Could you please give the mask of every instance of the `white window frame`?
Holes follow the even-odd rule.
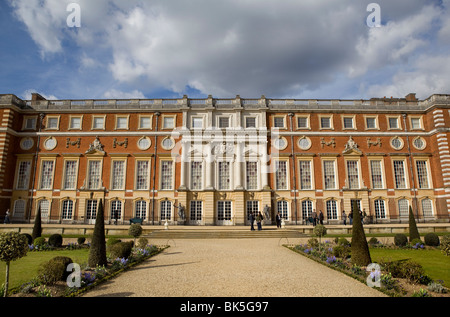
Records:
[[[290,179],[289,174],[290,176],[289,169],[289,161],[287,160],[275,160],[274,163],[274,169],[275,169],[273,174],[274,176],[274,183],[276,190],[289,190],[290,186]],[[279,183],[278,178],[279,174],[278,176],[278,164],[281,163],[282,161],[285,165],[286,169],[285,178],[285,182],[286,186],[282,187],[278,186]]]
[[[152,128],[153,120],[153,115],[139,115],[138,120],[138,130],[151,130]],[[149,121],[149,126],[147,127],[142,125],[142,119],[148,119]]]
[[[23,121],[22,131],[23,130],[36,130],[36,128],[38,121],[38,117],[37,115],[35,116],[24,116]],[[29,127],[29,122],[31,122],[30,126]]]
[[[346,161],[345,159],[346,177],[349,190],[350,189],[360,189],[361,187],[361,173],[360,160],[358,159],[347,159]],[[349,165],[348,167],[349,162],[356,162],[357,174],[358,172],[357,179],[357,187],[352,187],[351,180],[350,182]]]
[[[314,189],[314,171],[313,160],[311,159],[299,159],[297,160],[298,164],[298,171],[299,189],[302,190],[310,190]],[[308,166],[309,170],[304,170],[303,168],[305,167]],[[309,178],[309,186],[307,186],[308,184],[308,176]],[[308,163],[303,166],[302,165],[307,162]],[[303,181],[307,181],[304,184]]]
[[[160,187],[159,187],[161,191],[168,190],[173,190],[174,188],[174,184],[175,166],[174,161],[170,159],[161,159],[160,162]],[[164,163],[167,163],[170,162],[170,175],[163,175],[163,167]],[[169,178],[170,176],[170,184],[168,183],[163,182],[163,177]],[[165,186],[170,185],[170,188]]]
[[[415,168],[417,180],[417,187],[420,189],[430,189],[432,186],[431,179],[431,175],[429,167],[430,166],[429,161],[428,159],[422,158],[415,158],[414,161]],[[425,168],[424,170],[426,174],[425,176],[426,186],[423,185],[425,184],[421,184],[421,179],[423,180],[419,174],[418,162],[425,162]]]
[[[365,129],[368,130],[379,130],[378,116],[376,115],[365,115],[364,117]],[[369,127],[367,123],[368,123],[367,120],[369,119],[373,119],[374,121],[375,126],[373,127]]]
[[[356,124],[356,115],[343,115],[341,116],[342,124],[342,130],[355,130],[357,129]],[[352,126],[350,127],[345,127],[345,123],[346,119],[350,119],[351,121]]]
[[[22,159],[24,160],[18,160],[16,169],[17,171],[15,184],[16,184],[15,188],[18,190],[26,190],[29,188],[30,182],[31,171],[32,161],[30,160],[26,160]],[[28,165],[23,174],[22,171],[23,171],[22,166],[23,163]],[[19,183],[23,183],[23,186],[18,186],[22,184]]]
[[[125,159],[112,159],[111,162],[111,184],[110,186],[111,190],[123,190],[125,189],[126,177],[126,172],[127,160]],[[115,168],[115,163],[117,163],[118,162],[123,163],[123,169],[122,171],[123,175],[118,177],[121,177],[122,179],[121,185],[119,187],[115,187],[119,184],[117,183],[115,178],[117,176]]]
[[[170,200],[160,200],[160,205],[159,203],[160,211],[160,220],[163,221],[168,220],[166,221],[171,221],[173,217],[173,202]]]
[[[378,219],[386,219],[387,216],[386,203],[385,199],[379,197],[375,199],[374,200],[374,208],[375,218]],[[380,201],[383,204],[381,205],[380,206]]]
[[[115,130],[129,130],[129,115],[116,115],[115,122]],[[121,120],[125,120],[125,125],[124,127],[120,126],[119,127],[119,123]],[[121,125],[122,123],[122,122],[120,123]]]
[[[40,175],[39,184],[40,184],[39,188],[42,190],[52,190],[53,188],[54,177],[56,160],[54,159],[43,159],[41,160],[40,169]],[[44,175],[44,165],[49,162],[53,163],[52,164],[52,168],[51,175]],[[44,177],[49,177],[49,180],[45,180],[45,185],[50,182],[50,186],[44,186]]]
[[[245,185],[247,190],[258,190],[260,186],[259,185],[259,165],[258,161],[250,160],[249,160],[245,162]],[[255,175],[249,175],[249,170],[248,168],[250,162],[256,166],[256,170],[254,174]],[[255,186],[249,186],[249,184],[253,184]],[[252,181],[250,181],[250,176],[252,179]]]
[[[151,164],[150,159],[137,159],[135,163],[135,185],[134,187],[136,191],[144,190],[148,190],[150,182],[149,183],[150,175],[150,166]],[[145,166],[141,168],[139,166],[140,164],[144,164],[145,163],[147,164],[146,168]],[[147,174],[142,174],[141,172],[145,172]],[[145,179],[141,178],[145,176]],[[143,179],[143,181],[140,180]]]
[[[217,186],[218,190],[224,191],[233,189],[233,171],[234,171],[232,162],[228,160],[218,160],[216,165],[217,165],[216,171],[217,177]],[[226,175],[221,175],[221,165],[224,164],[224,163],[228,165],[228,188],[225,188],[221,185],[223,184],[223,180],[226,180]]]
[[[338,187],[337,183],[338,179],[337,168],[337,160],[335,159],[323,159],[322,161],[322,165],[323,185],[323,189],[326,190],[336,190]],[[327,175],[325,165],[325,163],[330,163],[331,161],[333,168],[333,175],[334,181],[332,182],[333,186],[331,187],[327,187],[327,181],[326,179]]]
[[[387,124],[387,130],[402,130],[402,126],[401,117],[400,115],[388,115],[386,116]],[[398,127],[391,127],[390,120],[391,119],[396,119]]]
[[[402,158],[398,158],[396,159],[392,159],[392,168],[393,174],[392,172],[394,183],[394,188],[397,189],[408,189],[409,187],[409,183],[408,181],[409,177],[407,169],[407,164],[406,159]],[[401,177],[401,174],[397,174],[396,171],[400,171],[395,165],[397,164],[394,162],[402,162],[403,168],[403,175],[404,187],[399,187],[399,185],[403,185],[402,184],[398,182],[397,178]],[[401,180],[402,179],[398,179],[400,182]]]
[[[91,129],[94,130],[105,130],[106,120],[106,115],[93,115],[92,118],[92,124]],[[102,121],[101,127],[97,127],[96,124],[96,119],[101,119]]]
[[[189,161],[189,165],[190,183],[190,189],[193,190],[202,190],[204,182],[203,183],[204,176],[204,172],[205,166],[204,162],[200,159],[196,159]],[[197,186],[194,186],[194,176],[197,176],[198,176],[198,172],[194,175],[194,165],[193,167],[194,162],[197,166],[196,167],[199,168],[200,173],[198,182]],[[199,167],[198,166],[199,164],[201,166]]]
[[[278,200],[276,206],[277,210],[277,214],[279,212],[282,219],[288,220],[289,218],[289,212],[290,210],[289,205],[290,205],[288,201],[281,199],[283,200]]]
[[[161,125],[162,125],[161,129],[164,130],[172,130],[176,128],[176,115],[167,115],[163,114],[161,117]],[[171,119],[173,120],[172,125],[169,125],[167,121],[166,123],[166,119]]]
[[[308,114],[302,115],[298,114],[294,116],[296,117],[295,118],[296,130],[311,130],[310,119],[310,115]],[[307,119],[306,120],[306,126],[304,127],[299,126],[299,121],[297,121],[301,118]]]
[[[49,115],[44,119],[46,119],[46,123],[45,128],[47,130],[59,130],[60,116]],[[54,126],[50,127],[50,120],[55,120],[52,122],[56,122],[56,126]]]
[[[74,190],[77,188],[78,176],[79,160],[77,159],[72,159],[66,158],[68,159],[64,159],[62,187],[63,190]],[[73,183],[74,181],[74,183],[72,187],[69,186],[68,188],[67,183],[67,176],[68,178],[67,171],[67,166],[68,162],[75,162],[75,168],[74,175],[69,175],[69,177],[74,177]]]
[[[272,125],[273,129],[287,129],[286,115],[276,115],[272,116]],[[277,127],[275,123],[276,121],[276,119],[282,119],[283,123],[283,126],[281,127]]]
[[[385,176],[384,169],[384,160],[381,158],[372,158],[368,160],[369,162],[368,166],[370,171],[370,176],[371,188],[374,189],[382,189],[386,188]],[[379,168],[380,168],[381,183],[381,187],[375,187],[374,180],[374,175],[372,167],[372,162],[379,162],[380,164]]]
[[[86,174],[87,172],[86,180],[86,184],[87,188],[93,190],[97,190],[101,188],[102,186],[102,170],[103,160],[99,159],[88,159],[87,162],[87,169]],[[97,162],[99,163],[98,168],[99,173],[98,178],[98,186],[96,187],[93,185],[97,185],[93,182],[97,180],[93,178],[96,176],[91,174],[91,162]]]
[[[83,120],[83,115],[70,115],[69,118],[69,126],[68,130],[82,130]],[[80,120],[79,125],[79,127],[75,127],[74,128],[72,119],[78,119]]]
[[[61,219],[64,220],[73,220],[75,208],[75,201],[71,199],[65,199],[61,200]],[[65,205],[66,201],[68,204],[69,202],[71,203],[70,210],[67,209]],[[67,216],[70,215],[70,217]]]
[[[322,114],[318,116],[319,122],[319,130],[334,130],[333,117],[333,115],[328,115]],[[324,118],[328,118],[329,120],[329,127],[324,127],[322,124],[322,119]]]
[[[339,210],[338,205],[338,200],[334,198],[330,198],[332,199],[327,199],[325,202],[325,208],[327,216],[327,220],[338,220]],[[329,205],[330,203],[330,207]]]
[[[411,130],[424,130],[423,118],[420,114],[420,116],[412,115],[413,116],[409,116],[410,131]],[[413,125],[413,120],[418,120],[419,127],[416,127],[416,129]]]
[[[147,200],[142,199],[138,199],[133,202],[134,207],[134,217],[142,219],[147,219],[148,212],[148,208],[149,204]],[[145,209],[143,208],[144,206],[145,208]]]

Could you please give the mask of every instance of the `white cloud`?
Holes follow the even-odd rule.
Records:
[[[137,90],[135,90],[128,92],[124,92],[119,90],[113,89],[111,89],[107,91],[103,95],[105,99],[144,99],[146,98],[143,93]]]
[[[50,94],[50,95],[39,92],[35,89],[28,89],[22,93],[22,98],[24,98],[24,100],[31,100],[32,96],[32,93],[37,93],[41,95],[43,97],[48,100],[58,100],[59,98],[55,96]]]

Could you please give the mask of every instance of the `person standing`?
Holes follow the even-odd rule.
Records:
[[[251,231],[252,231],[256,230],[254,229],[254,225],[255,217],[253,212],[251,212],[250,215],[250,221],[251,227]]]
[[[350,221],[350,225],[354,224],[353,223],[353,212],[352,210],[349,214],[349,216],[348,216]]]
[[[277,228],[281,228],[281,216],[279,212],[278,212],[276,216],[276,220]]]
[[[342,217],[344,225],[346,225],[346,220],[347,216],[345,212],[345,210],[343,210],[342,215]]]
[[[262,229],[262,223],[263,217],[261,213],[262,212],[258,212],[258,216],[257,214],[256,219],[258,231],[261,231]]]
[[[4,221],[5,224],[9,224],[10,222],[10,214],[9,209],[7,209]]]
[[[323,210],[320,210],[319,215],[319,221],[321,225],[323,225],[324,215],[322,211]]]
[[[313,226],[316,226],[317,222],[317,214],[315,210],[315,208],[312,213],[313,222]]]

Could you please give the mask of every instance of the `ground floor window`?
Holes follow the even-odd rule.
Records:
[[[25,200],[19,199],[20,200],[16,200],[14,204],[14,217],[17,218],[22,219],[24,218],[25,210],[26,203]]]
[[[190,220],[193,221],[201,221],[202,219],[202,201],[191,201],[190,204]]]
[[[118,200],[113,200],[111,203],[111,219],[121,219],[122,207],[122,201]]]
[[[401,199],[398,201],[399,215],[401,217],[408,217],[409,215],[409,203],[407,199]]]
[[[259,211],[259,201],[247,201],[246,204],[247,216],[247,220],[250,220],[250,214],[252,214],[253,213],[255,217]]]
[[[375,217],[378,219],[386,218],[385,205],[385,204],[384,200],[380,199],[378,199],[374,201],[375,213]]]
[[[172,209],[172,205],[171,201],[167,200],[163,200],[165,201],[161,201],[161,206],[160,204],[161,210],[161,220],[171,220]]]
[[[62,204],[62,220],[71,220],[73,215],[73,204],[74,204],[72,200],[64,200]]]
[[[89,220],[95,220],[96,216],[97,208],[97,200],[87,200],[86,215],[86,219]]]
[[[49,200],[44,199],[39,202],[39,206],[41,213],[41,218],[46,219],[49,217],[50,204]]]
[[[309,219],[307,218],[311,217],[312,211],[312,201],[310,200],[304,200],[301,205],[302,207],[302,215],[303,219]]]
[[[431,199],[430,199],[427,198],[422,200],[422,209],[424,217],[432,217],[433,215],[433,210],[432,203]]]
[[[277,212],[279,212],[281,216],[282,219],[288,219],[288,202],[284,200],[282,200],[277,202]]]
[[[218,220],[220,221],[227,220],[231,220],[231,201],[218,201]]]
[[[135,216],[136,218],[145,219],[146,217],[146,213],[147,205],[146,201],[142,200],[138,200],[135,204]]]
[[[337,220],[337,205],[336,200],[327,200],[326,203],[327,219],[336,220]]]

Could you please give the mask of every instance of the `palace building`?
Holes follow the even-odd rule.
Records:
[[[367,214],[366,223],[407,223],[410,206],[419,222],[449,222],[450,208],[450,95],[435,94],[424,100],[417,100],[414,93],[402,98],[373,98],[369,100],[311,100],[258,98],[246,99],[239,96],[230,99],[204,98],[105,100],[48,100],[34,93],[31,100],[23,100],[11,94],[0,95],[0,220],[9,208],[14,223],[32,223],[40,207],[43,223],[94,224],[100,198],[103,202],[106,223],[128,224],[131,218],[142,218],[144,225],[247,225],[249,212],[262,212],[265,224],[272,224],[278,211],[287,225],[305,224],[313,211],[323,212],[326,224],[343,224],[343,212],[349,215],[355,202]]]

